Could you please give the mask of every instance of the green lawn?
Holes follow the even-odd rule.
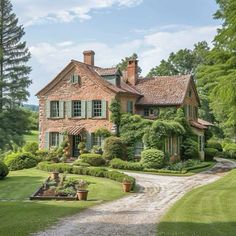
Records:
[[[38,142],[38,138],[39,132],[37,131],[31,131],[31,134],[24,135],[24,138],[25,142]]]
[[[48,176],[48,173],[34,169],[24,170],[11,172],[5,180],[0,180],[0,235],[15,236],[24,236],[43,229],[48,226],[56,222],[59,218],[74,214],[86,208],[104,201],[109,201],[126,195],[121,190],[121,184],[111,180],[103,178],[98,178],[87,176],[81,176],[75,175],[79,178],[82,178],[90,182],[89,189],[89,197],[87,202],[69,201],[71,202],[61,201],[29,201],[28,198],[41,184]]]
[[[235,236],[236,234],[236,170],[232,170],[228,175],[214,183],[196,189],[188,193],[173,206],[162,219],[160,224],[158,226],[158,235],[161,236]]]

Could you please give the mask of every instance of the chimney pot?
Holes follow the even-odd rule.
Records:
[[[83,52],[84,56],[84,63],[90,65],[94,66],[94,58],[95,52],[92,50],[88,50]]]

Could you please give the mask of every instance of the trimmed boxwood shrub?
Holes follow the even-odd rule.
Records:
[[[19,170],[24,169],[31,168],[36,166],[38,162],[36,158],[30,153],[24,152],[19,152],[17,153],[13,153],[7,156],[6,157],[4,160],[5,164],[7,165],[10,170]]]
[[[86,154],[82,154],[80,155],[80,159],[84,162],[90,164],[92,166],[100,166],[105,164],[105,161],[100,154],[88,153]]]
[[[182,156],[184,160],[193,159],[199,159],[198,143],[193,139],[192,138],[188,138],[184,140],[181,146],[181,150]]]
[[[62,163],[56,163],[42,162],[38,164],[37,168],[41,170],[51,172],[53,171],[57,171],[61,173],[65,172],[70,173],[81,175],[88,175],[98,177],[103,177],[108,178],[114,180],[118,182],[123,182],[124,178],[132,183],[133,189],[135,185],[135,179],[123,173],[116,171],[108,171],[107,169],[99,167],[89,167],[73,166],[68,164]]]
[[[121,160],[121,159],[116,158],[112,160],[111,160],[109,164],[111,165],[109,166],[116,169],[131,170],[135,170],[139,171],[143,170],[143,165],[142,167],[141,163],[135,162],[130,162]]]
[[[86,163],[81,160],[77,160],[73,162],[73,165],[78,166],[84,167],[88,167],[91,165],[87,163]]]
[[[28,142],[28,144],[27,142],[23,148],[24,151],[30,153],[34,155],[36,155],[37,150],[38,152],[39,147],[37,142]]]
[[[38,169],[43,170],[49,172],[58,171],[60,173],[72,173],[73,166],[65,163],[56,163],[44,162],[40,162],[37,166]]]
[[[236,159],[236,143],[229,143],[225,145],[224,148],[225,156],[232,159]]]
[[[164,163],[164,155],[163,151],[161,151],[157,149],[147,149],[143,151],[142,150],[141,157],[141,164],[146,168],[150,168],[159,169],[163,167]]]
[[[126,159],[127,154],[126,153],[126,147],[122,140],[120,138],[111,136],[113,137],[106,138],[105,140],[103,149],[104,153],[103,152],[103,157],[108,160],[111,160],[115,158]]]
[[[204,149],[205,153],[205,161],[213,161],[213,160],[217,153],[218,152],[217,149],[211,148],[206,148]]]
[[[0,162],[0,180],[3,179],[8,175],[9,171],[7,165],[1,161]]]
[[[223,150],[222,145],[218,142],[213,140],[209,140],[206,145],[207,148],[212,148],[216,149],[220,152],[224,151]]]

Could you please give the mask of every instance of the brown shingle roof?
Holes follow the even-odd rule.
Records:
[[[144,97],[140,98],[137,104],[148,105],[180,105],[183,103],[187,90],[189,84],[191,80],[191,76],[190,75],[186,75],[184,76],[162,76],[158,77],[150,78],[139,79],[137,84],[135,87],[143,96]]]
[[[202,130],[207,129],[207,126],[204,125],[199,123],[200,122],[194,121],[190,121],[191,126],[192,126],[199,129],[204,129]]]
[[[108,68],[93,67],[93,68],[99,75],[103,76],[116,75],[118,72],[119,71],[116,67]]]

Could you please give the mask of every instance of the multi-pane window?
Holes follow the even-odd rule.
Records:
[[[59,117],[59,101],[51,101],[50,105],[51,117]]]
[[[135,144],[135,156],[141,156],[141,152],[143,151],[144,147],[143,142],[141,141],[136,143]]]
[[[102,115],[102,101],[100,100],[94,100],[92,104],[93,106],[93,117],[101,117]]]
[[[72,101],[72,116],[75,117],[81,117],[81,101]]]
[[[59,133],[57,132],[54,132],[50,133],[50,146],[59,146]]]
[[[148,116],[146,117],[151,116],[157,116],[158,114],[158,108],[155,108],[155,111],[154,108],[146,107],[144,109],[144,116]]]
[[[133,114],[133,101],[128,101],[127,104],[127,112],[131,114]]]
[[[101,136],[98,136],[94,134],[92,136],[92,145],[95,146],[101,146],[102,144],[102,140]]]

